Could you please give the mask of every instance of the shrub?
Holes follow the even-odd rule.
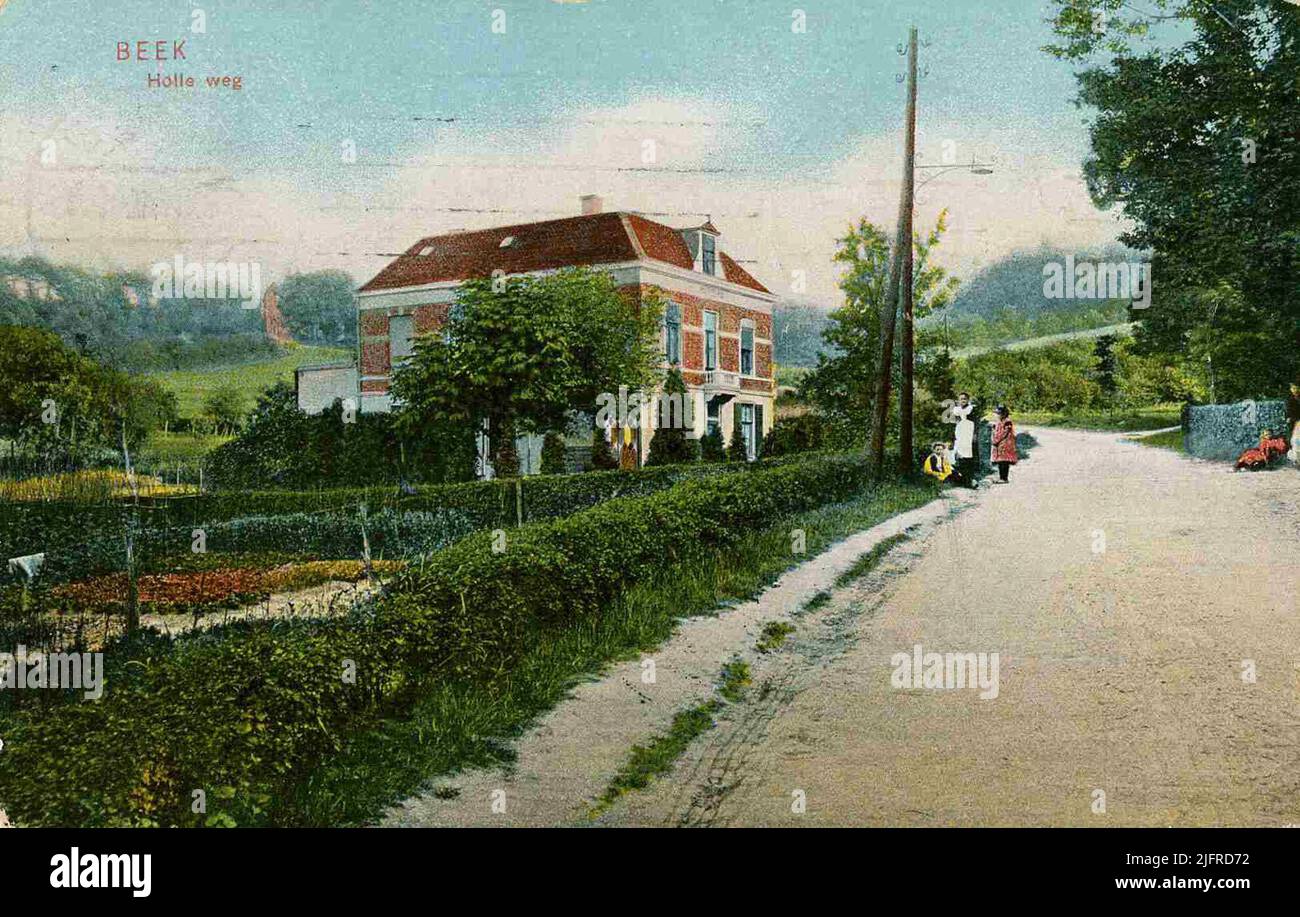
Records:
[[[612,470],[617,469],[618,463],[601,429],[597,428],[593,431],[592,454],[591,467],[595,470]]]
[[[770,457],[795,454],[822,449],[826,443],[826,426],[822,415],[810,411],[798,415],[779,418],[775,423],[763,441],[764,455]]]
[[[541,454],[541,473],[545,475],[566,473],[566,450],[564,438],[559,433],[552,431],[545,434]]]
[[[657,428],[651,440],[646,465],[650,466],[688,463],[697,460],[698,445],[687,437],[684,414],[687,390],[680,372],[672,368],[667,374],[663,391],[668,397],[660,408],[656,420]]]
[[[713,428],[700,439],[700,456],[702,461],[708,463],[719,463],[727,461],[727,454],[720,428]]]
[[[730,441],[727,447],[727,457],[729,461],[736,462],[744,462],[748,461],[748,451],[744,440],[741,426],[738,422],[734,428]]]
[[[33,825],[173,825],[274,823],[276,799],[284,798],[302,773],[374,718],[406,710],[427,684],[436,679],[491,679],[506,676],[538,630],[592,625],[621,591],[682,560],[700,559],[787,515],[849,498],[869,486],[869,467],[857,456],[823,456],[807,461],[689,480],[650,496],[612,500],[563,520],[524,526],[511,533],[508,551],[495,553],[490,532],[473,535],[400,576],[392,592],[336,618],[243,622],[169,640],[144,636],[112,645],[108,688],[100,702],[69,702],[41,711],[17,710],[5,724],[6,766],[0,770],[0,802],[17,822]],[[209,788],[207,816],[191,813],[189,795],[194,787]]]

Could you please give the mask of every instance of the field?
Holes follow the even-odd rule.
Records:
[[[353,352],[349,349],[300,345],[292,345],[284,356],[268,361],[213,367],[201,370],[187,370],[156,373],[153,377],[177,395],[182,418],[192,418],[200,414],[204,397],[218,386],[231,383],[237,384],[249,395],[248,402],[250,407],[259,392],[279,381],[292,381],[295,369],[305,365],[351,359]]]

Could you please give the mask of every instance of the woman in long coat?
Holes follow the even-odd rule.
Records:
[[[998,466],[999,474],[998,484],[1008,484],[1009,467],[1018,461],[1016,446],[1016,434],[1010,418],[1010,411],[1003,405],[998,405],[995,411],[998,418],[992,434],[992,448],[991,461]]]

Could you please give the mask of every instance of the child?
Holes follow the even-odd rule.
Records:
[[[946,445],[941,442],[932,444],[932,451],[923,464],[923,472],[927,475],[934,477],[942,483],[954,474],[947,453]]]

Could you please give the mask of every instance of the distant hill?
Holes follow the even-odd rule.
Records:
[[[1044,247],[1037,250],[1013,253],[963,280],[946,314],[950,322],[968,318],[996,319],[1004,310],[1012,310],[1022,318],[1032,319],[1043,313],[1081,311],[1097,308],[1102,303],[1096,300],[1047,299],[1043,294],[1043,268],[1046,263],[1052,261],[1063,263],[1068,255],[1073,255],[1076,262],[1085,260],[1117,262],[1146,260],[1141,254],[1117,245],[1090,252]]]
[[[787,300],[780,303],[774,308],[773,325],[775,360],[778,365],[790,367],[812,367],[816,365],[819,352],[830,351],[822,338],[823,331],[829,324],[828,313],[829,309],[809,300]]]

